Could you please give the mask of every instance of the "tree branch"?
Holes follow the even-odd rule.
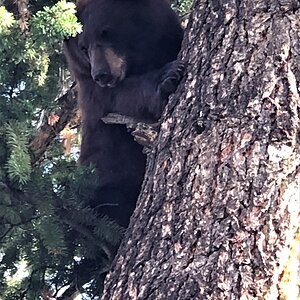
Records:
[[[19,15],[19,20],[21,31],[24,33],[26,33],[28,29],[28,21],[30,17],[30,12],[28,9],[29,0],[17,0],[17,4]]]
[[[48,124],[47,119],[44,123],[37,134],[30,143],[30,148],[33,152],[33,156],[31,162],[32,165],[36,164],[43,156],[48,147],[51,143],[59,134],[71,120],[75,117],[76,113],[77,103],[77,94],[76,87],[73,85],[68,92],[58,99],[61,108],[57,115],[59,118],[57,122],[53,125]]]
[[[156,139],[158,132],[160,124],[161,123],[156,123],[150,124],[142,123],[131,117],[127,117],[127,116],[111,113],[106,116],[102,118],[102,121],[107,124],[121,124],[126,125],[126,126],[131,132],[136,142],[147,148],[152,148],[153,144]]]
[[[65,94],[58,99],[61,108],[57,115],[59,120],[54,125],[50,125],[46,119],[37,134],[30,143],[30,148],[33,153],[31,164],[33,165],[40,161],[51,143],[59,134],[71,120],[75,117],[77,109],[77,92],[76,87],[74,84]],[[147,148],[152,148],[154,142],[157,136],[159,127],[159,123],[149,124],[142,123],[133,118],[116,114],[109,114],[102,119],[102,121],[107,124],[121,124],[126,125],[137,142]]]

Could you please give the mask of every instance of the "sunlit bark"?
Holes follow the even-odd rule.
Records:
[[[198,0],[194,6],[184,40],[182,57],[187,61],[187,73],[176,93],[172,96],[162,123],[156,146],[150,155],[145,183],[135,212],[110,274],[107,279],[103,299],[162,299],[166,300],[209,299],[299,299],[299,275],[297,269],[299,258],[299,236],[300,188],[300,153],[299,128],[300,100],[299,93],[300,71],[300,5],[298,1],[253,0],[237,1],[230,0],[220,1]]]

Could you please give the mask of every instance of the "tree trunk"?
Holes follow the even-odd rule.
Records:
[[[168,105],[156,146],[149,157],[149,163],[142,193],[125,238],[106,282],[102,300],[133,299],[169,300],[208,299],[299,299],[299,275],[297,269],[299,243],[300,181],[300,153],[299,128],[300,100],[299,95],[300,67],[300,1],[286,0],[265,0],[225,1],[196,0],[183,44],[183,56],[188,62],[187,75]]]

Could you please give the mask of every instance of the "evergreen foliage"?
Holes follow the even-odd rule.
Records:
[[[62,52],[62,40],[66,37],[75,35],[82,30],[75,15],[75,5],[62,0],[23,1],[23,8],[18,1],[7,0],[0,4],[0,185],[0,300],[27,299],[59,299],[63,289],[67,287],[72,292],[79,290],[84,293],[88,299],[95,299],[101,292],[104,275],[108,270],[124,230],[107,218],[96,216],[95,209],[87,205],[92,198],[97,186],[97,179],[94,168],[83,168],[76,165],[76,154],[64,154],[60,136],[54,137],[41,157],[36,157],[33,141],[39,135],[44,124],[56,131],[55,123],[47,122],[48,117],[63,109],[59,98],[69,91],[71,81]]]
[[[193,0],[174,0],[172,5],[175,11],[176,10],[179,16],[184,16],[190,12],[193,2]]]
[[[30,144],[41,128],[41,123],[47,123],[47,116],[60,109],[59,95],[69,88],[66,67],[62,53],[62,39],[77,34],[82,29],[75,16],[75,5],[61,0],[50,7],[43,7],[33,1],[27,4],[32,14],[26,21],[20,17],[21,13],[12,4],[10,13],[4,6],[0,6],[0,184],[0,291],[1,299],[42,299],[46,294],[56,298],[60,289],[76,283],[76,288],[83,290],[82,286],[88,282],[86,289],[91,298],[99,293],[103,279],[103,273],[107,271],[113,254],[111,249],[116,249],[124,230],[106,218],[97,217],[95,211],[87,205],[97,184],[93,168],[79,168],[75,163],[76,155],[64,155],[58,136],[47,148],[47,152],[38,163],[33,163],[33,155]]]

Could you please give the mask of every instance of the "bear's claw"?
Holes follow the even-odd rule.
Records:
[[[162,74],[159,86],[160,93],[165,97],[168,97],[171,93],[175,92],[176,89],[181,79],[182,79],[185,68],[185,63],[182,61],[176,60],[169,63],[164,67],[163,74]]]

